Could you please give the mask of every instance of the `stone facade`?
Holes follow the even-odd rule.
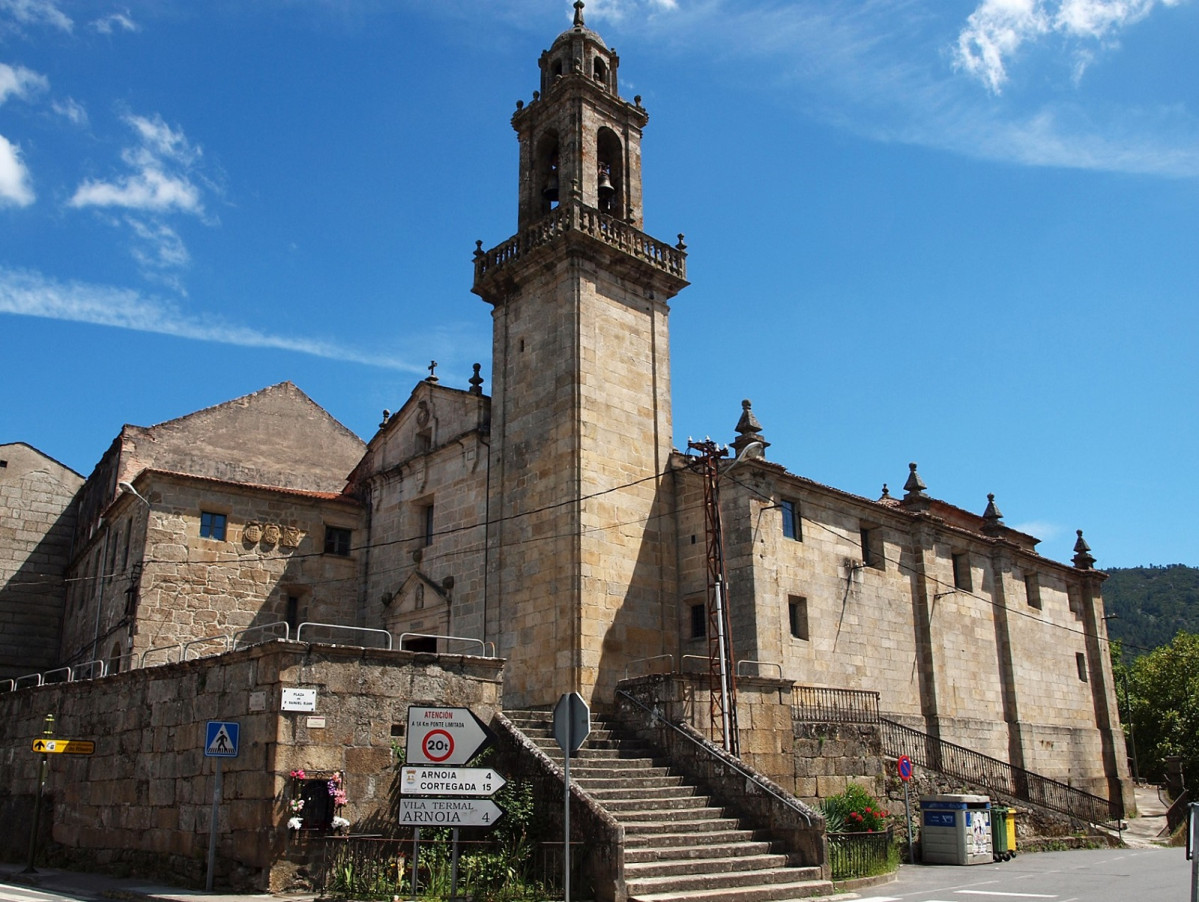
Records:
[[[0,681],[58,667],[58,642],[64,610],[66,566],[71,549],[77,511],[76,494],[85,480],[78,474],[23,442],[0,445]]]
[[[94,756],[49,755],[50,856],[58,862],[82,868],[124,865],[145,876],[156,874],[197,884],[204,876],[216,760],[203,755],[208,720],[240,723],[239,755],[222,761],[223,799],[218,812],[217,886],[277,891],[290,883],[298,863],[305,861],[306,832],[288,831],[289,801],[297,796],[297,781],[289,775],[299,769],[316,778],[339,775],[349,801],[339,812],[365,832],[376,832],[391,823],[392,742],[402,743],[409,703],[468,706],[486,721],[500,708],[502,674],[500,661],[453,656],[417,660],[415,654],[273,642],[216,658],[130,671],[110,678],[0,695],[0,721],[11,740],[0,746],[0,768],[8,777],[0,787],[0,813],[8,824],[29,825],[40,757],[32,752],[30,739],[43,733],[45,714],[53,714],[56,736],[97,742]],[[315,712],[282,712],[281,695],[284,688],[316,689]],[[27,850],[28,833],[22,830],[0,831],[0,855],[15,860]]]
[[[100,662],[123,669],[150,650],[278,621],[289,622],[292,630],[304,620],[355,625],[364,532],[361,505],[341,492],[347,475],[361,456],[363,443],[288,382],[154,427],[124,427],[78,495],[80,511],[62,635],[61,661],[78,667]],[[326,553],[330,530],[341,530],[343,540]]]

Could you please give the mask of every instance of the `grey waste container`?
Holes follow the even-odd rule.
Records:
[[[920,798],[922,861],[927,864],[943,864],[966,865],[989,863],[993,861],[990,799],[985,796],[958,794],[940,794]]]

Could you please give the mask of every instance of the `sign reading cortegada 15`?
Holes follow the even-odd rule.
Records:
[[[457,765],[464,764],[494,741],[494,734],[470,709],[454,707],[410,706],[408,710],[408,720],[406,738],[406,764]]]

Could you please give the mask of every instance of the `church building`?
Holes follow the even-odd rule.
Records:
[[[1036,553],[1037,538],[1005,526],[997,500],[981,491],[966,510],[935,497],[915,463],[897,462],[902,490],[867,499],[788,472],[747,399],[739,411],[713,410],[713,430],[728,441],[675,448],[671,412],[669,305],[688,286],[684,237],[663,241],[645,232],[641,158],[648,111],[619,93],[619,58],[585,22],[580,1],[572,24],[541,54],[536,89],[511,117],[519,148],[515,234],[475,249],[473,290],[491,312],[493,353],[489,393],[478,367],[459,389],[430,374],[364,444],[288,382],[148,430],[126,427],[71,504],[77,536],[68,561],[59,665],[110,672],[157,663],[154,651],[283,623],[292,639],[300,622],[386,631],[398,646],[422,652],[489,655],[503,659],[503,707],[551,706],[564,692],[577,691],[597,710],[612,706],[617,683],[631,676],[693,670],[720,672],[724,715],[734,714],[737,678],[770,677],[806,686],[877,691],[882,711],[914,728],[1107,798],[1132,798],[1108,652],[1099,570],[1080,531],[1073,561],[1056,563]]]

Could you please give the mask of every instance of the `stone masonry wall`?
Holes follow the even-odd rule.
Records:
[[[56,667],[65,592],[63,579],[69,556],[76,515],[74,497],[83,481],[82,477],[29,446],[17,443],[0,445],[0,680]]]
[[[393,740],[402,743],[409,703],[468,706],[487,722],[500,705],[502,663],[496,659],[428,655],[278,641],[216,657],[126,672],[102,679],[0,694],[0,815],[10,827],[0,839],[0,855],[17,861],[25,855],[39,762],[30,745],[43,731],[45,715],[54,714],[57,737],[95,740],[94,756],[49,755],[48,793],[52,843],[38,861],[105,870],[135,869],[140,874],[198,885],[204,878],[215,760],[204,756],[205,725],[210,720],[237,721],[241,727],[239,756],[223,760],[223,800],[219,808],[216,886],[264,890],[288,885],[304,857],[306,837],[289,836],[287,826],[292,770],[341,774],[349,803],[340,812],[358,829],[376,829],[391,821],[389,813]],[[316,689],[315,712],[281,712],[283,688]]]

